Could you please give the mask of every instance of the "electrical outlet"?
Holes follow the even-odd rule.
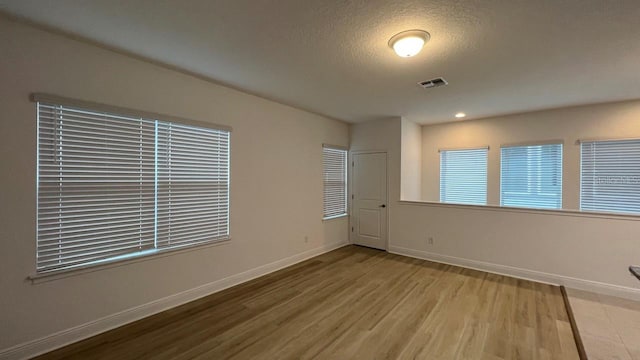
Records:
[[[432,237],[428,237],[427,241],[429,245],[433,245],[434,243],[434,238]]]
[[[309,237],[307,236],[304,237],[304,242],[307,243],[308,243]]]

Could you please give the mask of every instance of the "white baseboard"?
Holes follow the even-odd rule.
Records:
[[[27,359],[121,326],[163,311],[195,300],[281,269],[344,246],[349,245],[345,241],[326,245],[316,248],[240,273],[172,295],[86,323],[31,341],[8,348],[0,351],[0,360]]]
[[[518,278],[528,280],[582,290],[639,301],[640,301],[640,289],[632,288],[560,275],[508,266],[456,257],[396,246],[389,246],[389,252],[400,255],[406,256],[452,265]]]

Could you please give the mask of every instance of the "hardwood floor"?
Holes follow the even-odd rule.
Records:
[[[312,359],[579,359],[560,289],[552,286],[389,254],[385,252],[354,246],[348,246],[282,270],[41,356],[41,359]]]

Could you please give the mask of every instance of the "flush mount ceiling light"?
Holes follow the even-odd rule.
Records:
[[[456,113],[455,116],[457,118],[462,118],[466,117],[466,114],[462,112],[458,112],[460,113]]]
[[[407,31],[404,31],[393,36],[388,43],[391,48],[393,48],[397,55],[401,57],[410,57],[414,56],[420,52],[426,42],[430,39],[430,35],[428,32],[421,30],[411,30]]]

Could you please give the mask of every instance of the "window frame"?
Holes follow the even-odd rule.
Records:
[[[36,206],[36,245],[34,263],[34,275],[28,277],[33,281],[43,277],[56,276],[61,274],[72,273],[84,270],[109,266],[116,266],[121,263],[140,260],[144,258],[192,250],[203,247],[207,247],[221,244],[231,240],[231,143],[232,127],[192,120],[149,112],[118,107],[95,102],[72,99],[49,94],[35,93],[30,95],[30,100],[35,103],[36,117],[38,123],[36,127],[37,137],[40,138],[40,104],[49,104],[57,106],[67,107],[72,109],[106,114],[110,116],[116,116],[139,118],[143,121],[152,121],[192,128],[202,128],[226,133],[227,146],[226,155],[227,168],[226,197],[227,202],[226,213],[227,222],[226,229],[226,235],[207,241],[191,244],[175,246],[155,246],[151,248],[80,263],[57,267],[40,269],[37,263],[37,257],[40,251],[37,243],[39,223],[38,203]],[[38,139],[36,153],[36,199],[39,203],[40,149],[40,143]],[[154,147],[158,148],[158,141],[156,137]]]
[[[322,172],[323,180],[323,195],[322,220],[324,221],[349,216],[349,194],[348,190],[349,180],[348,170],[349,158],[349,151],[347,147],[327,144],[322,144],[322,162],[323,168]],[[334,214],[327,216],[325,212],[326,192],[326,184],[325,153],[326,149],[333,151],[341,152],[344,160],[344,176],[341,182],[343,184],[344,194],[344,211],[338,214]]]
[[[550,141],[531,142],[501,145],[500,152],[500,175],[499,206],[502,207],[509,207],[526,209],[547,210],[562,210],[564,205],[563,200],[563,184],[564,178],[563,174],[564,168],[564,142],[561,140],[554,140]],[[543,147],[545,146],[560,146],[559,191],[559,207],[544,207],[524,206],[509,204],[505,205],[504,202],[504,158],[504,149],[521,148]],[[541,196],[555,196],[555,193],[546,193],[542,191],[542,185],[543,181],[542,177],[541,164],[537,164],[537,188],[540,190],[533,194],[529,191],[520,193],[523,194],[528,194],[532,196],[536,195]],[[529,159],[527,159],[527,180],[533,176],[529,172]]]
[[[583,188],[584,184],[583,180],[584,174],[584,160],[583,147],[585,144],[606,143],[638,142],[638,151],[640,151],[640,137],[636,138],[608,138],[586,139],[580,139],[575,143],[580,146],[579,153],[579,159],[580,163],[578,171],[579,171],[579,201],[578,208],[580,212],[588,214],[599,214],[611,216],[640,217],[640,204],[638,205],[639,211],[624,211],[601,209],[584,209],[583,202],[584,198],[583,193]],[[639,179],[635,181],[640,181],[640,177]]]
[[[488,202],[488,198],[489,184],[488,180],[489,170],[489,154],[490,146],[476,146],[478,147],[462,148],[456,148],[440,149],[438,150],[439,154],[439,202],[443,204],[462,205],[483,206],[487,206]],[[484,159],[484,199],[483,203],[467,202],[452,202],[443,200],[443,154],[450,152],[462,152],[464,151],[483,151],[485,156]]]

